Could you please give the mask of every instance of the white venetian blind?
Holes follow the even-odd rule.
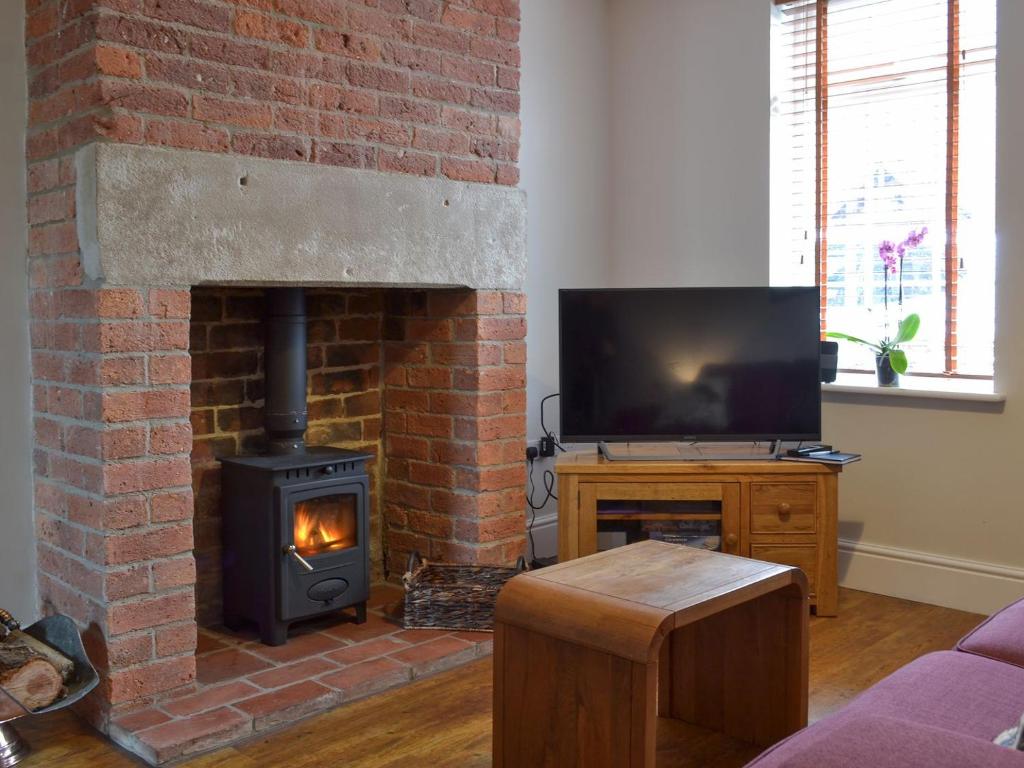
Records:
[[[816,114],[817,23],[816,0],[800,0],[775,7],[772,30],[772,62],[771,164],[772,196],[771,225],[772,254],[770,268],[771,283],[779,285],[813,285],[815,281],[816,201],[815,191],[817,169]]]
[[[922,317],[921,332],[907,349],[913,372],[992,375],[994,259],[995,0],[805,0],[779,4],[775,13],[772,200],[772,281],[776,284],[812,284],[815,279],[815,241],[822,238],[821,278],[825,296],[824,315],[826,327],[871,339],[893,334],[900,318],[914,311]],[[929,231],[920,247],[907,250],[901,276],[886,273],[877,250],[882,239],[900,243],[910,231],[924,227]],[[868,370],[873,366],[869,351],[844,344],[840,366]],[[816,135],[818,103],[822,106],[820,142]],[[819,91],[815,71],[825,72]],[[947,228],[957,236],[948,245]],[[820,62],[816,42],[824,43]]]

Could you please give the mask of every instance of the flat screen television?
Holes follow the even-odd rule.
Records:
[[[821,434],[819,294],[815,287],[744,287],[734,288],[585,289],[560,291],[560,433],[564,442],[820,440]]]

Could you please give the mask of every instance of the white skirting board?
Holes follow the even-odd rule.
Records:
[[[558,519],[557,512],[550,513],[538,513],[533,526],[533,536],[536,552],[531,554],[531,558],[536,557],[555,557],[558,552],[557,532],[558,528],[557,523]]]
[[[989,614],[1024,595],[1024,569],[955,558],[889,546],[839,539],[839,584],[844,587],[983,614]]]

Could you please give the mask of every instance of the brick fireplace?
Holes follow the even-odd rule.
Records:
[[[103,730],[118,722],[126,732],[153,725],[153,704],[196,691],[196,643],[220,643],[196,628],[220,622],[220,459],[259,449],[262,402],[262,304],[266,286],[307,286],[310,307],[308,353],[309,442],[370,452],[371,560],[375,578],[396,577],[412,548],[449,561],[509,563],[522,551],[525,356],[523,202],[518,190],[518,3],[514,0],[259,0],[26,0],[30,111],[28,164],[38,580],[45,610],[68,613],[80,623],[104,682],[85,712]],[[251,733],[259,716],[232,709],[226,731],[232,738]],[[410,671],[378,663],[381,678],[410,679]],[[463,653],[470,639],[450,639],[453,654]]]

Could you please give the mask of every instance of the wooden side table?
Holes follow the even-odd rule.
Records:
[[[800,569],[653,541],[645,541],[514,577],[503,589],[497,601],[494,643],[494,765],[498,768],[655,766],[657,715],[685,721],[766,747],[807,724],[808,622],[806,579]]]

